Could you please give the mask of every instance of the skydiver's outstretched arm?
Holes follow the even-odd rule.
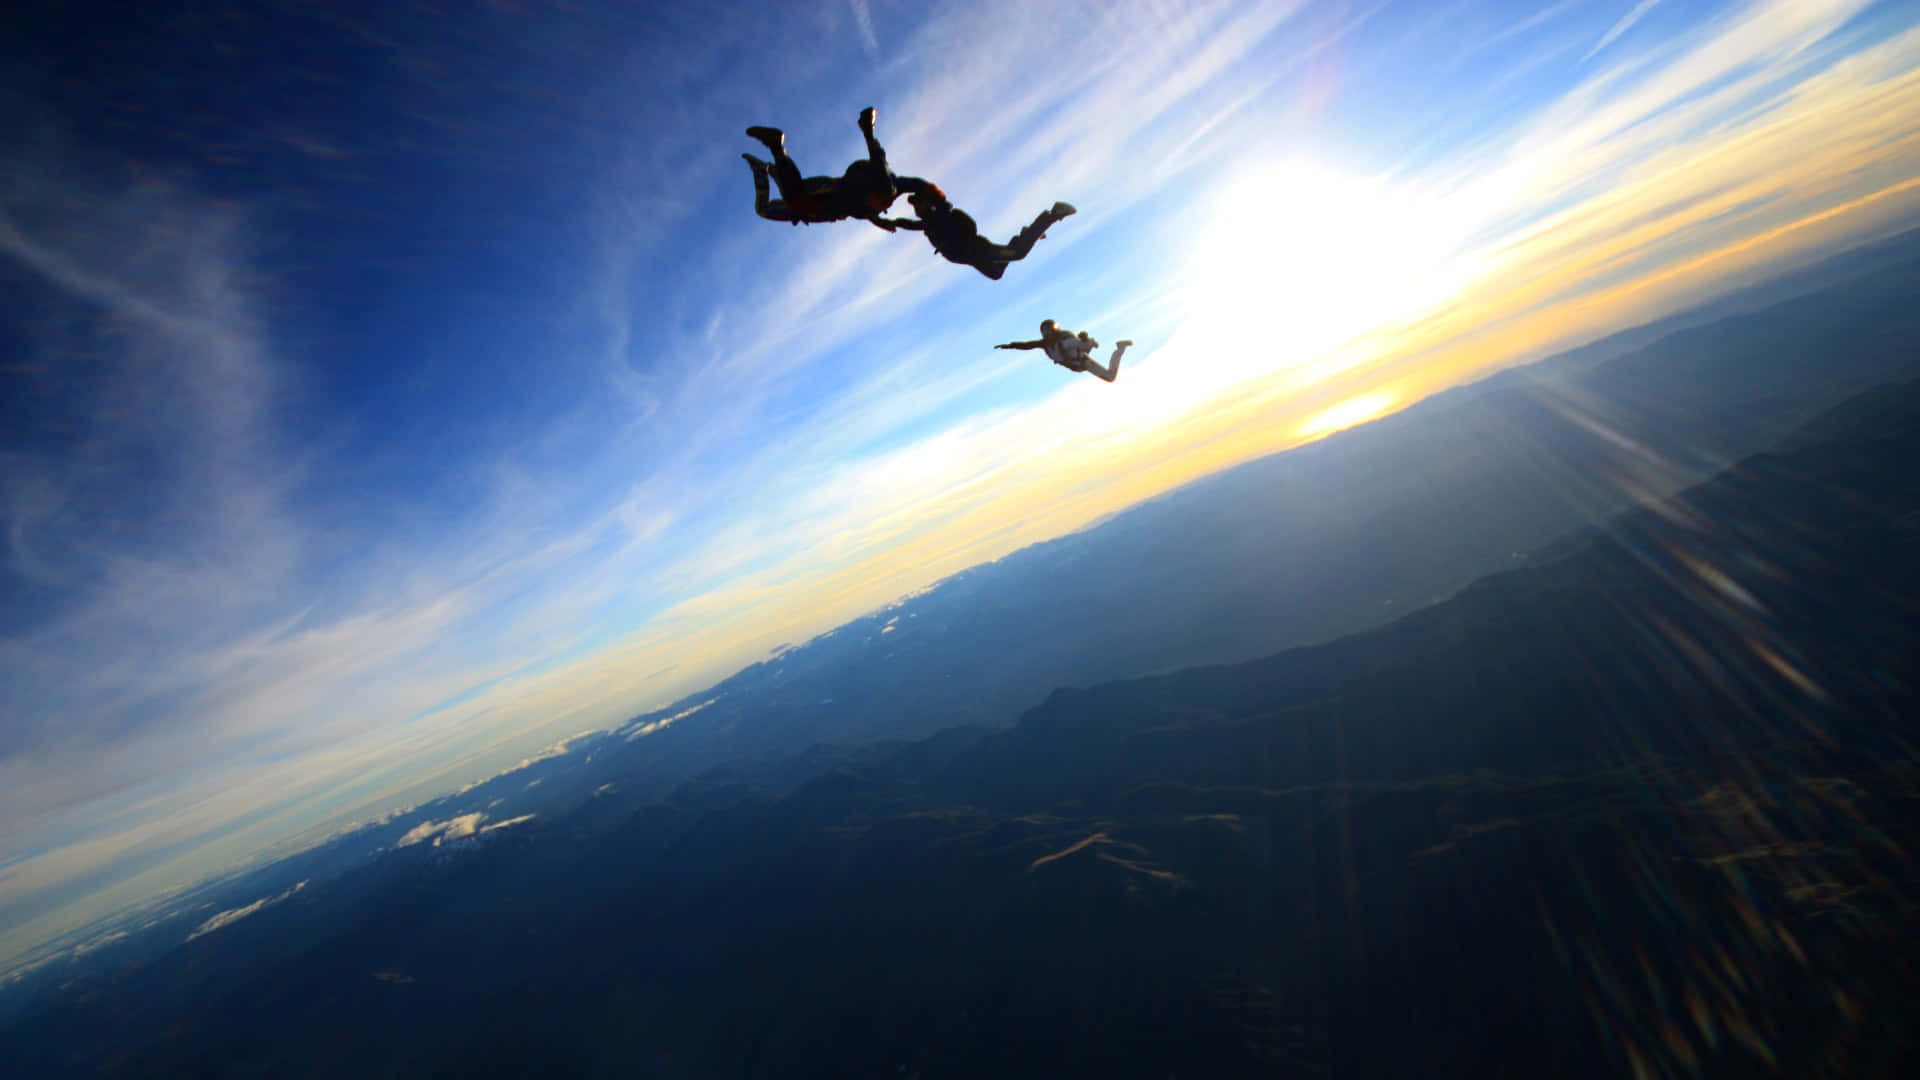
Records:
[[[1024,350],[1044,349],[1048,343],[1043,339],[1039,340],[1007,343],[996,345],[995,349]]]

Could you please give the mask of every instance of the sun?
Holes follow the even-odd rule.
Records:
[[[1223,185],[1214,218],[1199,232],[1184,262],[1185,333],[1208,347],[1209,365],[1231,381],[1274,370],[1303,369],[1373,329],[1411,318],[1441,302],[1462,283],[1446,264],[1455,244],[1439,201],[1387,178],[1352,173],[1303,156],[1249,167]],[[1328,373],[1322,364],[1314,369],[1316,378]]]

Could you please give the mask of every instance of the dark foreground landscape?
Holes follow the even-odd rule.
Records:
[[[1920,760],[1920,471],[1920,381],[1859,393],[1696,485],[1544,545],[1514,567],[1377,628],[1255,660],[1053,692],[1009,727],[925,725],[931,738],[828,742],[701,772],[634,806],[611,783],[569,810],[457,841],[403,843],[176,946],[44,980],[0,1022],[7,1076],[1180,1076],[1906,1076],[1920,1064]]]

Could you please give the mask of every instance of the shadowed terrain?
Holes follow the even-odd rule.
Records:
[[[1920,382],[1861,395],[1709,481],[1564,544],[1559,556],[1482,580],[1454,597],[1373,631],[1255,661],[1055,693],[1003,733],[957,730],[922,743],[812,756],[816,775],[777,797],[716,798],[717,775],[606,830],[540,821],[468,850],[412,845],[186,944],[161,961],[51,989],[7,1030],[6,1053],[45,1075],[984,1075],[1665,1075],[1903,1076],[1916,1060],[1915,846],[1920,820],[1914,669],[1920,626]]]

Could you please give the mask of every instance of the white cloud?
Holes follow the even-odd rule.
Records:
[[[406,848],[431,841],[432,848],[449,847],[463,848],[491,834],[523,824],[537,816],[530,813],[487,824],[487,815],[483,812],[473,812],[443,821],[422,823],[410,830],[395,843],[395,848]]]
[[[536,815],[532,814],[525,814],[486,825],[481,831],[482,834],[489,833],[513,827],[535,819]]]
[[[218,913],[201,923],[185,940],[190,941],[209,933],[233,924],[271,905],[278,903],[299,892],[307,885],[304,880],[282,893],[257,900],[247,905]]]
[[[459,840],[477,833],[486,816],[483,812],[474,812],[439,822],[425,822],[411,829],[395,843],[395,848],[403,848],[431,840],[434,846],[438,846],[444,841]]]
[[[633,741],[655,733],[666,728],[679,721],[693,715],[714,704],[719,699],[708,699],[672,715],[654,720],[638,720],[626,726],[623,730],[627,741]]]
[[[129,936],[129,931],[115,931],[94,938],[74,948],[71,954],[74,958],[79,958],[99,949],[123,940]]]

